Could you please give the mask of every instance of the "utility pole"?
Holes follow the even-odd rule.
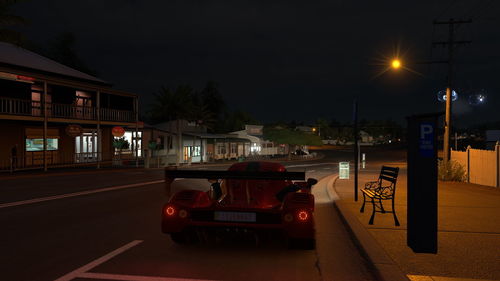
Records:
[[[434,24],[438,25],[445,24],[449,25],[449,32],[448,41],[434,42],[433,41],[433,45],[448,45],[448,72],[446,93],[446,97],[445,126],[443,149],[444,154],[442,159],[447,163],[450,159],[450,135],[451,125],[452,105],[453,79],[453,63],[454,58],[453,54],[455,45],[471,43],[471,41],[455,41],[454,36],[454,27],[456,24],[467,23],[471,23],[473,20],[457,20],[451,19],[448,21],[434,21]]]
[[[353,109],[353,125],[354,145],[353,149],[354,153],[354,200],[358,202],[358,166],[359,156],[358,135],[358,104],[357,100],[354,100]]]

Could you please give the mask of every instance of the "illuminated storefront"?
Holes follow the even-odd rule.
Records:
[[[115,125],[130,129],[126,136],[131,144],[129,155],[137,160],[142,154],[141,133],[135,134],[139,129],[138,114],[138,95],[112,89],[110,83],[62,65],[47,58],[4,42],[0,42],[0,52],[4,55],[0,59],[0,129],[2,133],[0,137],[0,170],[5,169],[41,168],[46,169],[50,166],[77,165],[111,165],[115,152],[111,130]]]

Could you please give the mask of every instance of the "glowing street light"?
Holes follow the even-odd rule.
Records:
[[[392,60],[391,64],[392,68],[397,69],[399,69],[401,66],[401,61],[399,59],[395,59],[393,60]]]

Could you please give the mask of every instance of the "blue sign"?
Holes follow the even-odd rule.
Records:
[[[434,137],[435,131],[434,124],[429,122],[430,123],[420,123],[419,128],[419,153],[421,157],[429,158],[434,157],[435,149]]]

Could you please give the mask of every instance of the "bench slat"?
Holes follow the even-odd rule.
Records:
[[[400,168],[396,167],[382,166],[382,170],[386,170],[397,173],[399,170],[399,169]]]
[[[378,199],[384,200],[388,200],[393,198],[392,195],[386,195],[377,193],[373,191],[369,190],[362,189],[361,191],[367,195],[368,197]]]
[[[382,170],[380,174],[383,175],[385,175],[393,177],[397,177],[398,173],[397,172],[387,171]]]

